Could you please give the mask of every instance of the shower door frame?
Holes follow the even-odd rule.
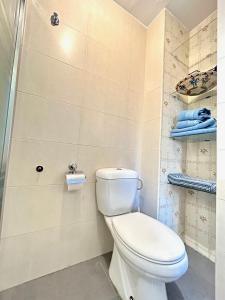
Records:
[[[25,15],[25,6],[26,0],[19,0],[15,18],[17,19],[15,24],[17,25],[16,32],[14,57],[13,61],[11,81],[10,88],[8,104],[7,113],[6,127],[5,131],[3,151],[2,155],[2,159],[0,173],[0,177],[3,178],[2,183],[2,189],[0,197],[0,237],[1,239],[2,227],[2,223],[4,207],[5,196],[6,190],[6,182],[8,170],[9,157],[11,145],[11,141],[14,117],[16,98],[17,84],[18,76],[20,55],[21,51],[24,31]]]

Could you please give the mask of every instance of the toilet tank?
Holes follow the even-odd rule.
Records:
[[[137,190],[138,180],[138,176],[137,172],[132,170],[120,168],[106,168],[97,170],[96,175],[96,193],[98,208],[101,213],[106,216],[113,216],[131,212],[134,206],[135,202],[135,198]]]

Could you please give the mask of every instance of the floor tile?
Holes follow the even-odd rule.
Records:
[[[111,257],[111,253],[107,254],[48,275],[37,279],[0,293],[0,300],[85,300],[121,300],[111,282],[108,273]],[[167,285],[168,300],[215,300],[214,294],[215,290],[214,285],[215,271],[215,267],[213,263],[192,249],[188,247],[187,250],[189,258],[189,268],[187,272],[182,278],[177,281]]]
[[[189,268],[186,274],[181,278],[177,281],[173,283],[169,283],[167,286],[168,300],[215,300],[215,264],[191,248],[187,247],[187,251],[189,259]]]

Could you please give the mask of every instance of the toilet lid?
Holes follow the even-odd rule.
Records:
[[[166,264],[173,263],[181,259],[185,254],[185,250],[184,243],[176,233],[166,226],[158,221],[148,216],[138,212],[117,216],[112,218],[112,225],[113,229],[118,236],[125,245],[132,251],[148,260],[154,261],[162,264]]]

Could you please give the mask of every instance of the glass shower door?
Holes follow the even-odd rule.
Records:
[[[16,42],[18,26],[19,16],[19,8],[20,0],[0,0],[0,213],[1,211],[5,174],[4,151],[10,145],[6,145],[9,141],[6,136],[7,132],[8,120],[10,106],[10,99],[12,92],[12,88],[13,72],[15,55],[16,47]]]

